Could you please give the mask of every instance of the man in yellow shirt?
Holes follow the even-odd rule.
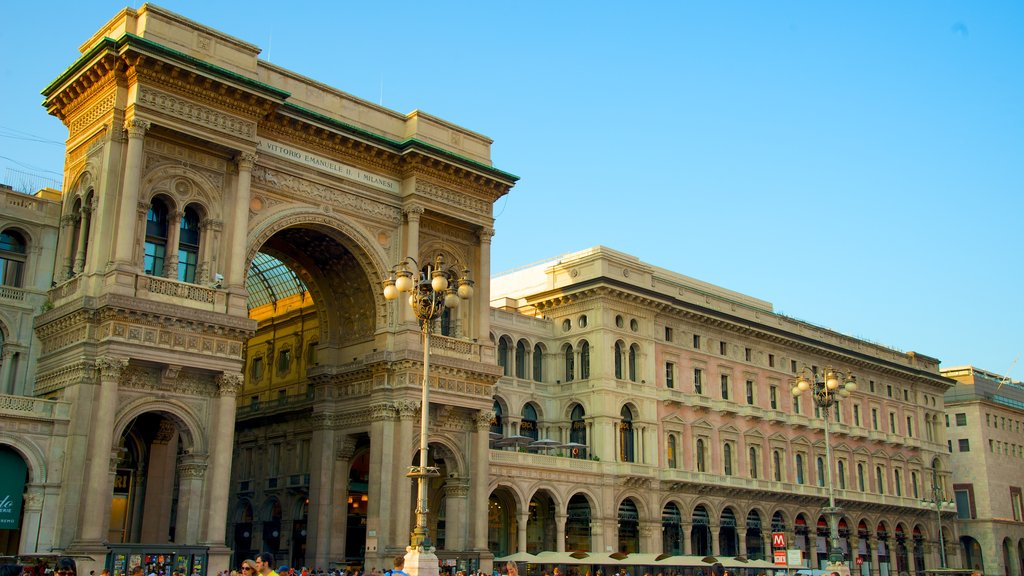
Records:
[[[268,552],[262,552],[256,556],[255,561],[257,571],[260,576],[279,576],[277,572],[273,568],[274,558],[272,554]]]

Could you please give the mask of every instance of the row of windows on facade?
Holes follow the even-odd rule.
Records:
[[[1012,418],[1008,419],[1003,416],[994,415],[990,413],[985,413],[986,425],[988,427],[1017,433],[1021,433],[1021,421]],[[966,413],[960,412],[954,414],[953,421],[957,427],[962,427],[967,426],[968,419]],[[946,427],[950,427],[950,418],[948,412],[945,416],[945,423]]]
[[[27,259],[27,243],[24,236],[20,232],[8,229],[0,233],[0,285],[15,288],[23,287],[23,277]]]
[[[620,461],[635,462],[635,440],[633,432],[633,412],[628,406],[623,406],[620,414],[618,448]],[[570,443],[587,445],[585,411],[581,405],[576,404],[571,408],[570,425]],[[528,402],[522,409],[518,433],[538,441],[540,429],[537,410]],[[695,440],[694,471],[707,473],[707,447],[710,443],[702,437]],[[722,446],[722,474],[729,476],[734,475],[734,450],[732,442],[724,442]],[[666,443],[666,463],[669,468],[679,468],[676,434],[669,434]],[[497,434],[504,434],[502,404],[496,401],[493,406],[495,416],[491,423],[491,431]],[[782,451],[772,450],[772,468],[774,481],[783,481]],[[749,447],[749,478],[758,479],[759,447]],[[795,475],[793,479],[797,484],[805,484],[804,455],[798,452],[795,456]],[[901,468],[895,468],[893,477],[896,496],[903,496],[903,474]],[[846,489],[846,461],[841,459],[837,461],[839,489]],[[825,486],[824,458],[816,457],[818,486]],[[864,463],[857,463],[857,490],[865,491]],[[884,495],[883,466],[876,466],[876,491]],[[919,491],[917,471],[911,471],[911,484],[914,497],[918,497]],[[576,451],[573,456],[583,457],[584,453]]]
[[[698,472],[708,472],[707,464],[708,460],[707,447],[711,442],[699,437],[695,442],[694,461],[694,470]],[[725,441],[722,445],[722,474],[728,476],[735,475],[733,444]],[[785,473],[782,464],[784,458],[782,450],[772,450],[772,480],[781,482],[790,480]],[[759,447],[753,446],[748,448],[748,478],[760,479],[758,467],[760,460]],[[666,446],[666,463],[669,468],[678,468],[677,443],[675,434],[669,434]],[[794,458],[794,468],[792,481],[798,484],[805,484],[805,456],[798,452]],[[837,459],[837,483],[839,489],[847,489],[847,467],[845,459]],[[819,456],[815,459],[816,465],[816,482],[819,487],[824,487],[827,479],[824,458]],[[901,468],[894,468],[893,473],[893,483],[896,496],[903,496],[904,475]],[[880,494],[885,494],[885,466],[876,466],[875,491]],[[867,490],[865,479],[865,463],[856,463],[856,485],[858,490],[863,492]],[[919,480],[917,471],[911,471],[910,485],[913,497],[919,497]]]
[[[628,352],[624,352],[622,343],[616,342],[615,347],[615,377],[622,380],[625,375],[631,381],[637,381],[637,365],[638,347],[635,343],[629,347]],[[585,339],[580,345],[580,379],[590,378],[590,345]],[[525,344],[522,340],[516,344],[515,373],[517,378],[525,378],[526,359]],[[505,375],[510,375],[509,354],[509,341],[503,337],[498,344],[498,362]],[[565,377],[567,382],[574,381],[576,356],[571,345],[565,345]],[[535,381],[542,381],[542,349],[538,343],[533,351],[533,377]],[[704,394],[704,368],[693,368],[693,393]],[[720,374],[721,397],[724,401],[732,399],[730,374]],[[674,389],[676,382],[676,365],[668,361],[665,365],[665,383],[667,388]],[[747,405],[754,405],[756,385],[754,379],[745,381],[745,397]],[[779,410],[780,393],[777,386],[769,386],[769,405],[771,409]],[[936,441],[934,422],[930,416],[926,415],[926,436],[929,441]],[[914,416],[906,416],[904,434],[909,437],[914,437]],[[879,408],[871,408],[872,429],[880,432]],[[889,433],[899,434],[895,412],[889,412]],[[860,405],[853,404],[854,426],[861,426]],[[801,398],[792,398],[792,409],[794,414],[801,414]],[[838,409],[833,411],[835,420],[842,423],[842,412]],[[820,408],[815,405],[815,417],[821,417]],[[626,370],[622,370],[624,358]]]
[[[285,347],[277,351],[276,368],[278,375],[285,375],[290,372],[293,362],[292,347]],[[255,355],[251,357],[249,365],[249,375],[252,382],[259,382],[266,373],[264,355]],[[318,342],[312,342],[306,346],[306,363],[311,366],[317,363],[317,354],[316,349]]]
[[[523,379],[527,378],[527,342],[520,339],[514,347],[514,363],[510,357],[513,351],[510,337],[502,336],[498,341],[498,364],[503,368],[503,375]],[[565,344],[561,351],[563,362],[563,376],[565,382],[573,382],[577,377],[577,360],[579,364],[578,377],[587,380],[590,376],[590,346],[588,341],[584,340],[578,343],[579,352],[570,344]],[[625,343],[619,341],[614,344],[615,378],[636,382],[639,377],[639,364],[640,348],[638,344],[630,344],[627,349]],[[532,354],[532,380],[538,382],[543,382],[543,347],[539,344],[534,344]],[[676,367],[674,362],[665,362],[665,387],[675,389]],[[695,393],[702,393],[701,369],[695,368],[694,377]],[[723,399],[728,399],[727,375],[723,375]],[[867,392],[876,393],[876,384],[874,380],[869,380]],[[752,405],[752,382],[748,380],[748,403]],[[885,386],[887,397],[892,398],[894,393],[892,384]],[[768,354],[769,367],[775,367],[775,354]],[[910,402],[909,390],[902,389],[903,401]],[[721,354],[726,355],[727,343],[721,340],[720,348]],[[695,348],[699,348],[701,335],[693,335]],[[791,360],[791,371],[795,374],[798,370],[796,360]],[[926,397],[924,401],[934,407],[936,403],[934,397]],[[746,360],[751,361],[752,348],[745,348]],[[586,315],[580,317],[581,327],[586,325]]]
[[[303,474],[309,472],[310,452],[311,439],[303,438],[287,444],[281,441],[271,442],[264,444],[263,448],[250,446],[241,448],[238,457],[238,479],[245,480],[251,480],[255,471],[254,462],[260,462],[260,473],[272,478],[287,474]],[[286,470],[282,469],[283,464],[289,464]]]
[[[989,438],[988,443],[990,453],[1020,458],[1024,458],[1024,446],[995,440]],[[962,438],[957,440],[957,450],[960,452],[970,452],[970,442],[968,438]],[[947,440],[947,447],[949,452],[953,453],[953,440]]]

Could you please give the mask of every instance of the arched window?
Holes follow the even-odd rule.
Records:
[[[540,345],[538,344],[534,346],[533,353],[533,380],[536,382],[543,382],[543,351]]]
[[[573,408],[570,416],[571,422],[569,439],[571,443],[578,444],[584,446],[587,444],[587,438],[586,423],[584,419],[585,411],[581,405],[577,404]],[[586,456],[585,449],[581,449],[581,446],[575,446],[570,453],[573,457],[583,458]]]
[[[22,287],[23,278],[27,257],[27,243],[21,234],[11,229],[0,234],[0,285],[18,288]]]
[[[637,382],[637,373],[638,351],[636,345],[632,345],[629,350],[629,380],[633,382]]]
[[[455,328],[453,318],[452,309],[444,307],[441,314],[440,321],[440,334],[443,336],[453,336]]]
[[[200,222],[199,215],[193,207],[189,206],[185,210],[180,222],[178,253],[178,281],[195,283],[200,241]]]
[[[885,490],[883,472],[881,467],[876,467],[876,476],[877,490],[879,494],[885,494]]]
[[[498,401],[494,401],[492,409],[494,415],[491,422],[489,431],[496,434],[502,435],[504,434],[503,425],[503,413],[501,405]]]
[[[619,427],[620,439],[620,461],[627,462],[634,462],[633,414],[628,406],[623,406],[620,412],[621,419]]]
[[[894,477],[894,492],[896,496],[902,496],[902,475],[900,469],[896,469],[893,471]]]
[[[525,378],[526,352],[526,345],[524,340],[518,341],[516,346],[515,369],[515,377],[520,379]]]
[[[838,474],[838,483],[840,489],[846,489],[846,478],[845,463],[842,459],[837,462]]]
[[[723,447],[723,471],[725,475],[730,476],[733,474],[732,457],[732,449],[731,444],[727,442]]]
[[[781,468],[781,458],[779,450],[774,450],[772,456],[773,472],[773,476],[775,481],[782,481]]]
[[[564,350],[564,361],[565,381],[570,382],[574,380],[575,365],[574,362],[574,351],[572,346],[567,344]]]
[[[580,356],[581,362],[580,371],[581,379],[585,380],[589,378],[590,366],[590,347],[588,342],[584,340],[581,344],[581,349]]]
[[[144,274],[163,277],[168,231],[167,216],[168,212],[166,204],[158,199],[153,199],[147,214],[146,225],[146,237],[144,249]]]
[[[796,478],[796,482],[799,484],[804,484],[804,463],[802,454],[797,454],[795,458]]]
[[[504,337],[500,337],[498,344],[497,357],[498,364],[502,369],[503,375],[507,376],[511,375],[511,371],[509,355],[509,341]]]
[[[820,488],[825,486],[825,476],[824,461],[822,457],[817,457],[816,462],[816,468],[817,484]]]
[[[915,499],[919,498],[918,476],[916,471],[912,471],[911,476],[912,494]]]
[[[673,469],[677,467],[676,456],[676,440],[675,435],[671,434],[668,437],[666,452],[667,459],[667,463],[668,467]]]
[[[750,476],[753,480],[758,478],[758,466],[757,447],[749,447],[749,460]]]
[[[538,419],[536,410],[532,404],[527,404],[523,407],[522,414],[522,419],[520,423],[520,434],[531,438],[534,440],[539,440]]]
[[[705,444],[703,439],[697,438],[696,443],[695,457],[696,459],[696,470],[699,472],[706,472],[706,463]]]
[[[863,464],[858,462],[857,467],[857,472],[858,488],[861,492],[865,492],[865,482]]]
[[[623,363],[622,365],[623,353],[621,343],[616,342],[614,346],[614,363],[615,379],[623,379]]]

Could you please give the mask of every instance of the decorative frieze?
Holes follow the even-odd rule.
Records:
[[[138,103],[145,106],[173,117],[191,122],[218,132],[251,140],[255,137],[256,129],[256,123],[238,118],[223,112],[165,92],[144,86],[138,92]]]
[[[116,99],[116,94],[113,92],[104,97],[93,106],[74,118],[68,125],[69,137],[73,138],[101,118],[113,110]]]
[[[491,212],[491,204],[483,200],[474,197],[465,193],[449,189],[426,181],[418,180],[416,184],[416,193],[441,203],[478,214],[483,215],[490,216]]]
[[[94,362],[98,375],[101,379],[110,380],[119,380],[123,372],[128,366],[128,358],[105,356],[97,358]]]
[[[396,207],[374,201],[340,189],[326,186],[257,164],[253,169],[252,180],[264,187],[279,191],[285,191],[300,195],[318,204],[327,204],[335,206],[344,211],[382,220],[396,224],[401,221],[401,211]]]

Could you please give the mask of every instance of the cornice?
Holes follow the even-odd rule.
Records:
[[[956,381],[934,373],[901,364],[795,332],[683,300],[676,297],[606,276],[599,276],[529,297],[526,301],[541,311],[554,308],[569,302],[577,302],[583,298],[599,296],[621,298],[718,329],[759,339],[863,368],[869,368],[891,375],[912,379],[918,382],[947,387],[954,385]],[[816,331],[831,332],[826,329],[805,324]],[[775,313],[762,312],[775,317]],[[845,338],[851,337],[834,333]]]
[[[67,109],[91,85],[111,71],[116,71],[128,78],[141,79],[173,88],[178,92],[209,101],[217,101],[222,107],[241,112],[250,117],[260,117],[282,103],[290,94],[284,91],[127,32],[118,39],[104,38],[42,91],[45,106],[49,112],[63,119],[67,114]]]

